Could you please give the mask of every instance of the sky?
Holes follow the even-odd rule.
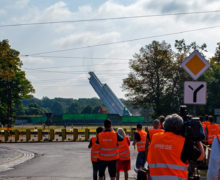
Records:
[[[184,0],[186,1],[175,0],[86,0],[0,0],[0,41],[7,38],[12,48],[20,51],[20,58],[23,63],[22,70],[26,71],[26,77],[32,84],[36,91],[33,95],[38,98],[46,97],[53,98],[58,97],[79,99],[77,98],[85,98],[98,97],[88,81],[89,76],[88,72],[93,71],[102,82],[108,84],[118,98],[125,98],[125,92],[122,88],[122,83],[130,71],[129,66],[129,61],[135,53],[139,53],[140,48],[150,43],[154,40],[161,42],[164,40],[173,46],[175,40],[185,39],[187,43],[195,42],[200,45],[206,42],[208,52],[204,55],[208,58],[214,55],[217,44],[220,40],[220,0]],[[44,23],[47,22],[63,22],[61,23],[54,23],[23,25],[22,26],[17,24]],[[192,14],[166,16],[165,14],[179,14],[177,13],[192,13]],[[137,18],[111,19],[121,17],[133,17],[135,16],[145,16]],[[178,33],[189,30],[197,30],[185,33]],[[190,12],[208,12],[208,13],[193,13]],[[106,19],[97,21],[93,19]],[[163,15],[161,16],[150,16],[152,15]],[[208,28],[201,30],[195,29]]]

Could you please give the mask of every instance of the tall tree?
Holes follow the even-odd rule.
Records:
[[[141,48],[139,54],[135,54],[133,58],[130,62],[131,73],[129,73],[128,78],[124,79],[122,87],[125,90],[129,92],[125,95],[130,98],[130,100],[143,108],[147,106],[153,107],[154,111],[154,115],[166,114],[175,112],[177,113],[181,104],[183,104],[183,93],[184,81],[191,79],[189,75],[179,66],[194,50],[198,50],[202,52],[206,50],[206,44],[199,46],[194,42],[188,45],[186,44],[184,40],[175,40],[175,50],[172,50],[170,45],[163,41],[162,43],[154,41],[152,43]]]
[[[21,60],[19,58],[19,52],[11,48],[8,42],[8,40],[2,40],[4,41],[0,41],[0,120],[3,125],[7,125],[6,124],[10,126],[13,122],[14,118],[14,106],[15,104],[19,104],[22,99],[25,98],[29,97],[30,93],[34,93],[34,89],[31,83],[27,80],[25,76],[25,72],[21,70],[22,64]]]
[[[220,69],[220,43],[217,43],[217,46],[216,51],[213,57],[210,58],[210,65],[209,69],[205,72],[202,80],[205,80],[207,83],[207,104],[204,110],[206,114],[213,114],[214,109],[216,108],[220,108]]]
[[[167,104],[163,100],[170,85],[170,80],[172,76],[171,68],[173,63],[172,61],[173,53],[170,45],[163,41],[162,43],[154,41],[150,44],[145,46],[140,49],[140,53],[134,55],[132,60],[130,60],[130,65],[131,71],[126,79],[123,80],[123,87],[124,91],[125,90],[129,92],[125,95],[132,101],[137,104],[143,106],[141,107],[153,106],[156,115],[163,114],[164,108]]]

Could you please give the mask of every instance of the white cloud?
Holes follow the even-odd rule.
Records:
[[[113,42],[119,39],[120,39],[120,33],[116,32],[112,32],[100,34],[95,32],[83,32],[81,33],[76,33],[68,35],[65,37],[60,38],[55,40],[53,44],[56,46],[58,46],[64,48],[64,47],[67,48],[76,47],[93,45],[108,42]]]
[[[88,71],[94,71],[103,82],[107,83],[118,96],[122,98],[123,94],[121,87],[122,80],[129,71],[128,64],[128,60],[108,60],[104,58],[126,58],[131,59],[135,53],[139,53],[139,49],[143,46],[150,43],[154,40],[160,41],[164,40],[168,43],[173,44],[176,39],[185,39],[187,43],[195,41],[200,45],[204,42],[208,44],[208,50],[207,57],[211,57],[215,49],[218,38],[218,29],[213,30],[199,31],[163,37],[145,39],[137,41],[92,48],[87,48],[75,51],[59,52],[55,54],[51,53],[45,55],[88,57],[95,59],[84,59],[80,58],[76,59],[62,59],[27,57],[21,57],[24,64],[23,68],[58,67],[53,69],[47,69],[52,72],[40,71],[27,71],[27,75],[34,83],[37,97],[47,96],[50,97],[83,97],[96,96],[95,92],[89,84],[88,79]],[[210,13],[201,15],[202,14],[179,16],[165,16],[157,17],[108,21],[69,23],[10,28],[2,32],[0,31],[1,37],[9,39],[13,44],[13,48],[17,49],[21,52],[34,53],[45,51],[74,48],[98,44],[107,43],[157,35],[165,34],[204,27],[217,25],[220,13]],[[181,12],[206,11],[220,9],[220,2],[212,0],[211,1],[203,0],[199,1],[193,0],[178,1],[176,0],[138,0],[126,5],[121,1],[108,0],[101,3],[99,1],[99,6],[94,5],[92,1],[85,3],[77,7],[69,7],[70,2],[66,0],[60,1],[51,1],[47,5],[41,4],[40,6],[27,0],[22,0],[12,4],[5,0],[7,7],[0,10],[1,22],[10,23],[42,22],[53,21],[76,20],[85,19],[146,15]],[[94,57],[103,57],[103,59],[97,59]],[[58,71],[67,73],[55,73]],[[62,66],[69,66],[67,69]],[[8,14],[9,9],[12,13]]]
[[[29,0],[16,0],[15,5],[15,7],[19,8],[23,8],[27,7],[28,3],[29,5]]]

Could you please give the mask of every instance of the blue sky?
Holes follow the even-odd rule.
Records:
[[[134,54],[139,52],[141,47],[152,42],[152,40],[162,41],[164,40],[172,45],[176,39],[185,39],[187,43],[195,41],[199,44],[206,43],[208,47],[207,58],[212,56],[215,51],[217,42],[220,42],[219,32],[219,28],[161,37],[105,46],[94,47],[78,49],[72,49],[99,44],[115,42],[170,33],[219,25],[220,13],[197,14],[191,15],[155,17],[108,21],[86,22],[40,25],[5,27],[0,27],[0,40],[8,39],[12,47],[21,53],[20,57],[23,63],[23,69],[36,90],[35,96],[39,98],[46,96],[50,98],[58,97],[73,98],[93,97],[97,96],[88,81],[89,76],[88,71],[94,71],[103,83],[107,83],[119,98],[124,97],[125,92],[123,92],[121,87],[123,78],[126,78],[129,71],[129,67],[128,63]],[[187,0],[183,1],[173,0],[110,0],[106,1],[102,0],[67,0],[63,1],[51,0],[0,0],[0,25],[41,22],[80,20],[98,18],[148,15],[170,13],[208,11],[220,10],[220,2],[217,0]],[[42,52],[58,50],[71,49],[73,50],[54,53],[42,54],[38,57],[34,56],[25,57],[24,55],[30,55]],[[63,58],[47,57],[44,56],[60,56]]]

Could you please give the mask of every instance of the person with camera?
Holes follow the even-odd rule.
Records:
[[[196,161],[197,160],[203,160],[204,156],[204,151],[201,141],[196,142],[196,146],[192,140],[182,136],[183,125],[184,125],[182,117],[176,114],[171,114],[173,115],[169,115],[165,118],[164,127],[165,133],[160,133],[154,134],[148,152],[147,160],[148,162],[150,179],[155,180],[162,179],[166,180],[168,179],[173,180],[184,179],[188,179],[188,171],[189,161],[192,160]]]

